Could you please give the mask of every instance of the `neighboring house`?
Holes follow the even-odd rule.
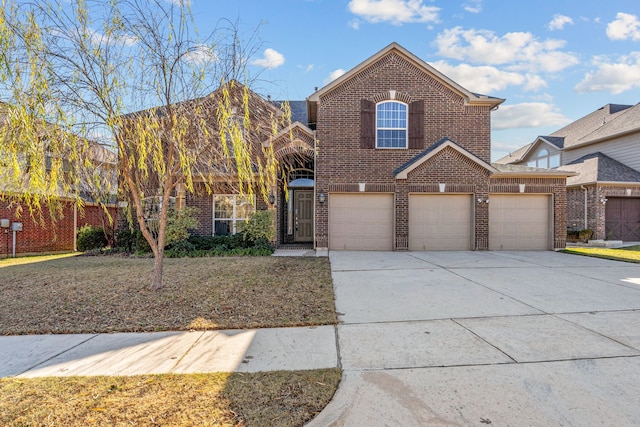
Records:
[[[640,106],[608,104],[603,107],[571,123],[548,136],[539,136],[534,142],[499,160],[500,163],[521,164],[529,165],[536,164],[540,167],[556,168],[576,173],[567,179],[568,227],[572,230],[593,229],[596,239],[610,239],[640,242]]]
[[[23,194],[23,190],[13,185],[7,168],[9,165],[0,158],[0,258],[16,255],[44,253],[67,252],[76,250],[76,238],[78,230],[85,225],[111,228],[105,210],[94,200],[96,193],[88,183],[79,189],[84,205],[79,207],[74,198],[61,195],[53,220],[49,210],[51,206],[43,206],[42,211],[32,217],[27,206],[16,199],[16,194]],[[106,179],[115,178],[115,154],[95,143],[90,141],[91,156],[93,163],[101,165]],[[7,123],[6,117],[8,105],[0,102],[0,121],[4,127]],[[50,155],[45,160],[45,173],[51,173],[52,164]],[[109,210],[112,217],[116,217],[115,203]],[[25,176],[29,173],[25,163]],[[115,196],[111,198],[115,202]]]
[[[251,200],[227,184],[194,194],[176,193],[177,205],[199,207],[200,228],[195,233],[207,236],[238,232],[254,209],[272,209],[276,212],[276,246],[298,246],[337,250],[420,250],[533,249],[548,250],[565,247],[566,238],[566,177],[572,173],[522,166],[490,164],[490,114],[505,100],[469,92],[394,42],[342,76],[309,96],[306,101],[291,101],[292,122],[273,134],[253,135],[251,143],[272,148],[280,164],[277,185],[268,204],[261,197]],[[279,104],[250,93],[251,123],[260,123],[260,113],[282,114]]]

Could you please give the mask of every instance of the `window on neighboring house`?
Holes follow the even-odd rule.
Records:
[[[250,196],[230,195],[214,195],[213,212],[214,210],[214,235],[225,235],[234,234],[241,232],[249,216],[255,209]]]
[[[406,104],[394,101],[385,101],[376,105],[376,148],[407,148],[408,131],[407,127],[408,117]]]
[[[554,154],[550,154],[550,152],[545,148],[540,149],[527,163],[528,166],[542,168],[557,168],[560,164],[560,156],[558,153]]]

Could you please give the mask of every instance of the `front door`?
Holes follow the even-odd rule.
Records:
[[[313,242],[313,190],[296,190],[294,193],[294,238],[295,242]]]

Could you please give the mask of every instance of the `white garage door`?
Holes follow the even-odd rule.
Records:
[[[333,193],[328,196],[329,206],[329,248],[335,250],[393,250],[394,223],[393,216],[394,199],[392,194],[339,194]]]
[[[489,198],[489,250],[547,250],[551,248],[551,197],[547,195],[502,195],[492,194]]]
[[[409,250],[471,250],[472,234],[472,195],[460,195],[442,194],[435,195],[411,194],[409,198]]]

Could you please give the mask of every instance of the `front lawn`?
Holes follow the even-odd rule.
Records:
[[[613,260],[636,263],[640,263],[640,246],[629,246],[631,247],[618,248],[614,249],[608,248],[599,248],[577,247],[569,247],[562,251],[565,253],[589,256]]]
[[[0,309],[0,335],[64,333],[89,333],[104,332],[265,328],[333,324],[337,323],[329,262],[328,258],[300,257],[238,257],[165,259],[164,288],[158,292],[145,289],[150,281],[153,260],[115,256],[53,258],[36,263],[39,258],[24,258],[34,262],[15,265],[13,260],[0,260],[0,288],[3,294]]]
[[[340,380],[339,368],[312,371],[292,372],[192,374],[188,375],[146,375],[126,377],[85,377],[18,379],[14,378],[0,379],[0,426],[64,426],[68,427],[103,426],[226,426],[287,427],[302,426],[320,412],[332,397]]]
[[[0,287],[3,293],[0,308],[0,335],[212,329],[235,329],[333,324],[337,322],[329,262],[328,258],[243,257],[215,258],[181,258],[165,260],[164,278],[165,288],[159,291],[147,291],[153,260],[112,256],[83,257],[49,256],[0,260]],[[83,426],[91,425],[252,426],[302,426],[323,409],[337,389],[341,374],[339,368],[321,370],[254,373],[212,373],[192,375],[147,375],[126,377],[0,378],[0,426],[46,425]]]

